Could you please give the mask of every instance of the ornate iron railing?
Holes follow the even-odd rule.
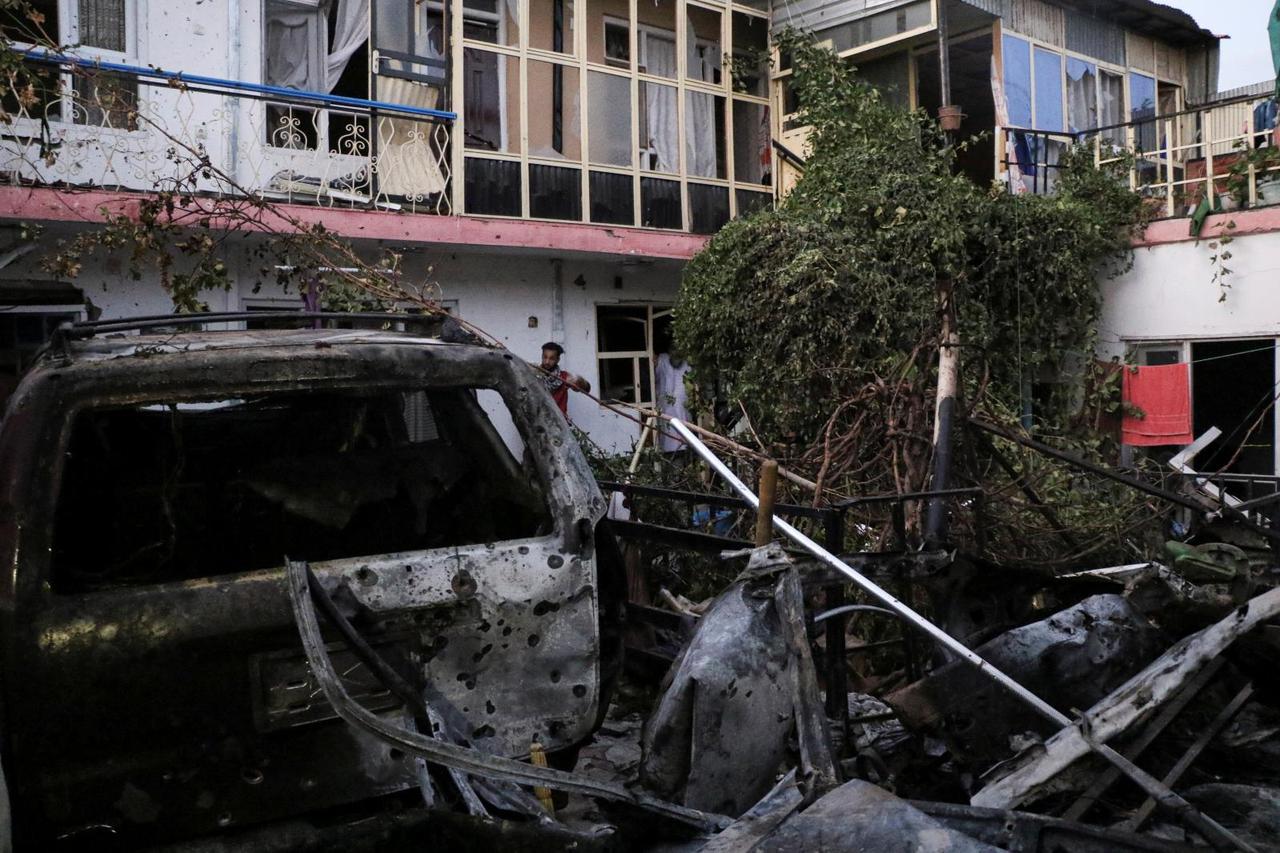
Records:
[[[450,131],[456,114],[436,109],[437,89],[404,79],[392,81],[378,91],[386,100],[365,100],[92,60],[70,55],[31,50],[26,58],[39,79],[5,104],[0,127],[0,176],[12,183],[144,192],[166,188],[335,207],[372,208],[451,215]]]

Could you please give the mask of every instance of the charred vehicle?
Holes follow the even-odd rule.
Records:
[[[606,614],[617,604],[600,587],[611,571],[604,503],[570,430],[533,369],[510,353],[434,333],[348,329],[189,331],[145,322],[64,326],[11,396],[0,435],[0,548],[3,552],[3,768],[17,849],[49,849],[55,842],[132,849],[313,815],[374,811],[397,799],[421,802],[418,759],[336,718],[306,662],[286,591],[285,560],[305,560],[335,603],[386,661],[466,724],[469,745],[499,757],[523,758],[535,741],[550,753],[568,754],[598,726],[618,650]],[[348,649],[334,641],[328,651],[347,693],[364,708],[404,728],[412,715]],[[215,316],[232,327],[244,317]]]

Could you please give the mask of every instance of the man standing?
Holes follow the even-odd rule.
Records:
[[[658,411],[664,415],[686,421],[691,419],[687,408],[688,400],[685,377],[690,367],[673,342],[667,353],[659,354],[656,359],[655,368],[656,400]],[[669,427],[659,431],[659,449],[667,454],[684,449],[684,443]]]
[[[559,363],[564,350],[562,346],[550,340],[541,347],[541,367],[544,372],[543,378],[547,389],[563,414],[567,415],[568,394],[570,386],[584,392],[590,392],[591,388],[590,383],[583,378],[560,369]]]

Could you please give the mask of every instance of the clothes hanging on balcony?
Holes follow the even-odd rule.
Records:
[[[1191,423],[1189,365],[1183,364],[1129,367],[1123,371],[1122,396],[1126,410],[1122,422],[1122,443],[1134,446],[1186,445],[1193,440]],[[1140,410],[1141,416],[1130,414],[1132,410]]]

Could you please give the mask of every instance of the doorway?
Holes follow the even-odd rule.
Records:
[[[1197,342],[1191,344],[1193,432],[1197,437],[1215,425],[1223,434],[1196,456],[1195,467],[1202,472],[1224,471],[1229,473],[1271,475],[1275,469],[1275,426],[1274,405],[1276,389],[1274,340],[1240,340]]]

